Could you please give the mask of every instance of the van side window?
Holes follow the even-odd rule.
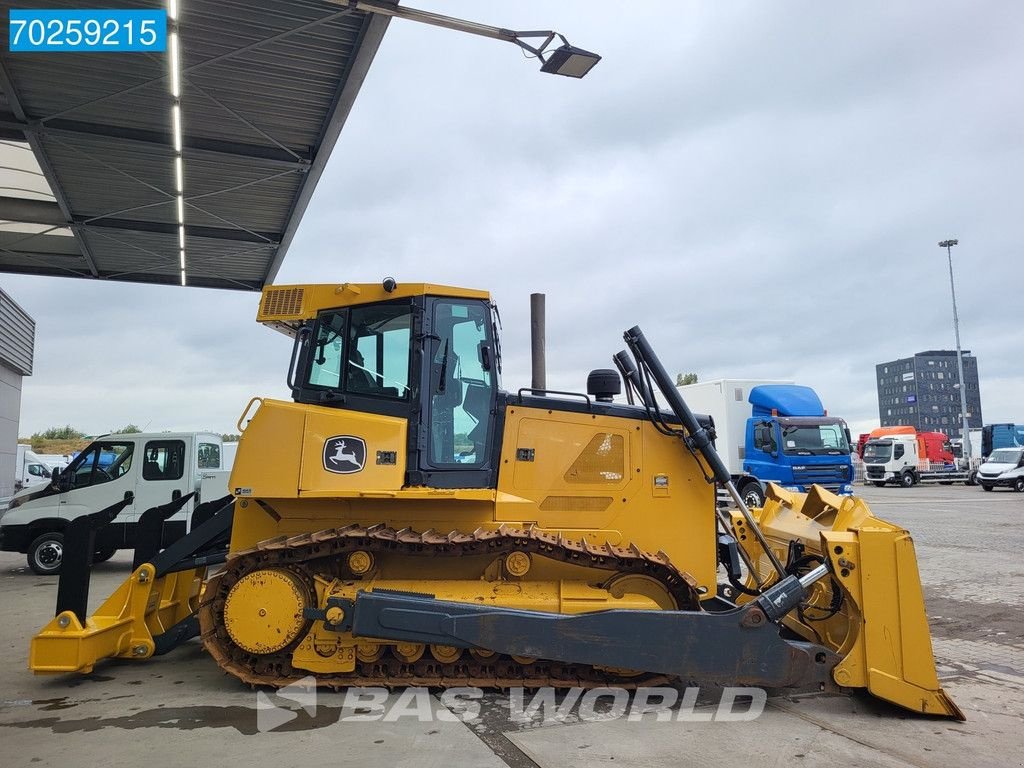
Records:
[[[131,469],[134,443],[102,442],[90,445],[85,451],[75,458],[69,467],[71,471],[72,488],[81,488],[111,481],[123,476]]]
[[[184,441],[176,440],[153,440],[146,443],[144,450],[143,479],[148,481],[175,480],[182,478],[184,471],[184,462],[185,446]]]
[[[197,465],[199,469],[219,469],[221,466],[221,450],[219,445],[212,443],[204,443],[198,444],[197,459]]]

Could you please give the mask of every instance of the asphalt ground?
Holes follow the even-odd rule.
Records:
[[[703,690],[666,713],[617,718],[613,699],[566,707],[560,717],[516,718],[516,702],[503,692],[486,692],[480,699],[445,698],[437,691],[375,691],[281,695],[254,691],[221,672],[195,640],[165,656],[143,662],[110,661],[85,676],[38,677],[27,671],[28,638],[52,617],[57,579],[32,575],[21,556],[0,552],[0,678],[0,766],[161,766],[232,765],[495,766],[710,766],[742,761],[755,765],[950,766],[1024,766],[1024,494],[960,486],[930,486],[907,489],[857,486],[876,514],[908,528],[914,536],[942,686],[968,715],[965,723],[917,716],[862,695],[816,694],[769,697],[760,718],[728,723],[715,718],[719,692]],[[130,552],[94,568],[90,603],[96,605],[130,574]]]

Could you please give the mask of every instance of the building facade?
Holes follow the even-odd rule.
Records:
[[[952,437],[958,436],[962,429],[961,405],[956,351],[930,350],[910,357],[876,365],[876,382],[881,426],[911,425],[920,431],[941,431]],[[970,428],[981,428],[983,422],[979,384],[977,359],[968,351],[963,351],[963,364],[967,398],[968,420]]]
[[[35,321],[0,288],[0,498],[11,496],[15,490],[15,475],[21,399],[22,378],[32,374],[35,327]]]

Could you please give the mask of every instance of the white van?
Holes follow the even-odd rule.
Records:
[[[32,451],[28,445],[18,444],[16,450],[15,489],[20,489],[32,486],[50,483],[52,467],[47,465],[43,459]]]
[[[137,521],[144,511],[201,489],[208,501],[226,495],[228,471],[223,468],[221,436],[210,433],[115,434],[98,438],[82,451],[63,471],[55,472],[52,482],[24,489],[11,499],[8,509],[0,515],[0,550],[26,553],[29,567],[39,575],[59,573],[63,551],[63,531],[72,519],[104,509],[132,495],[133,499],[111,523],[98,531],[93,562],[102,562],[112,557],[117,550],[134,548]],[[192,499],[163,525],[165,542],[184,535],[189,514],[199,501]]]
[[[1019,492],[1024,492],[1024,448],[1016,447],[994,449],[983,464],[978,468],[977,481],[985,491],[989,491],[998,486],[1010,487]]]

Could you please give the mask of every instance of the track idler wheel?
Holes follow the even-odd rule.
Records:
[[[240,648],[252,654],[269,654],[281,651],[299,639],[304,634],[309,622],[304,618],[303,611],[311,603],[311,592],[301,577],[287,569],[259,569],[244,575],[229,589],[224,606],[224,624],[230,638]]]

